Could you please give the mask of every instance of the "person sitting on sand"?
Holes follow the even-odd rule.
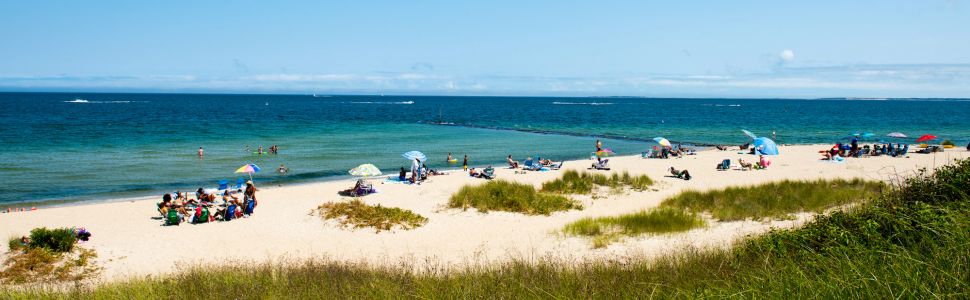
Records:
[[[767,168],[770,164],[771,162],[763,155],[759,155],[759,159],[758,166],[761,168]]]
[[[724,151],[729,149],[725,146],[721,145],[715,145],[715,147],[717,150]]]
[[[673,167],[670,167],[669,172],[670,170],[670,173],[678,178],[686,180],[690,180],[692,178],[688,171],[686,170],[677,170]]]
[[[741,167],[742,170],[750,170],[754,168],[750,162],[746,162],[742,159],[739,159],[739,163]]]
[[[404,167],[401,167],[400,170],[398,179],[403,182],[404,181],[407,179],[407,173]]]
[[[511,154],[507,156],[507,161],[510,167],[511,168],[513,169],[518,168],[519,165],[517,161],[513,160]]]
[[[469,174],[469,176],[477,178],[480,176],[479,172],[474,168],[470,168],[468,172]]]
[[[158,210],[163,217],[166,216],[167,212],[170,208],[172,199],[171,194],[167,193],[163,195],[163,201],[159,203],[158,204]]]

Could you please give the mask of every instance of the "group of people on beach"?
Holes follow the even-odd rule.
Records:
[[[196,224],[217,221],[228,221],[236,218],[247,217],[253,213],[255,208],[258,204],[256,197],[256,187],[251,180],[246,182],[246,188],[234,191],[227,189],[221,191],[222,204],[218,202],[219,194],[214,192],[208,192],[200,186],[193,199],[188,192],[165,193],[161,202],[157,204],[159,213],[165,225],[178,225],[184,222]],[[211,207],[216,209],[215,213],[210,212]],[[242,200],[238,195],[242,194]]]
[[[419,184],[430,176],[439,175],[445,174],[434,169],[428,168],[426,164],[419,159],[415,158],[412,162],[409,174],[404,167],[400,168],[398,179],[399,181],[404,182],[415,184]]]
[[[822,160],[840,161],[852,157],[856,158],[878,156],[904,157],[909,151],[909,144],[904,144],[897,143],[895,144],[891,143],[864,145],[861,149],[858,143],[858,139],[853,138],[849,144],[838,143],[834,144],[830,149],[819,151],[822,156]]]

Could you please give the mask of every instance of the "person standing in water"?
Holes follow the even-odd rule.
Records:
[[[257,152],[260,156],[261,155],[265,152],[263,152],[263,147],[261,144],[258,148]]]
[[[281,164],[277,171],[280,175],[284,175],[288,172],[288,168],[285,167],[284,164]]]
[[[602,150],[602,143],[598,138],[596,141],[595,147],[596,145],[596,151],[598,152]]]
[[[447,158],[447,162],[450,163],[451,163],[453,158],[452,157],[452,153],[449,152]]]
[[[468,169],[468,154],[464,155],[463,168],[464,171],[467,171]]]
[[[200,146],[198,150],[198,155],[200,159],[203,159],[204,157],[204,152],[203,147]]]

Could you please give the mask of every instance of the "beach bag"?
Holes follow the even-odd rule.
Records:
[[[181,218],[179,217],[178,212],[173,209],[174,210],[169,210],[167,213],[166,221],[166,225],[174,225],[178,226],[181,221]]]
[[[227,209],[224,218],[225,221],[229,221],[235,218],[235,215],[237,210],[237,206],[235,205],[230,205]]]
[[[200,214],[197,218],[197,222],[200,223],[205,223],[209,221],[210,219],[210,215],[209,211],[207,207],[201,207],[200,210]]]
[[[250,201],[246,203],[245,213],[246,215],[250,215],[253,214],[254,209],[256,202],[253,200]]]

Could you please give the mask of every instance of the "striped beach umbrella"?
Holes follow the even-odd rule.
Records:
[[[412,160],[417,159],[422,162],[425,162],[427,158],[422,152],[418,151],[410,151],[403,154],[402,155],[405,159]]]
[[[252,180],[252,174],[260,171],[260,168],[256,165],[251,163],[243,166],[237,169],[234,173],[248,173],[250,176],[250,180]]]
[[[655,141],[662,146],[669,147],[671,147],[672,146],[669,140],[666,139],[662,137],[657,137],[653,139]]]

